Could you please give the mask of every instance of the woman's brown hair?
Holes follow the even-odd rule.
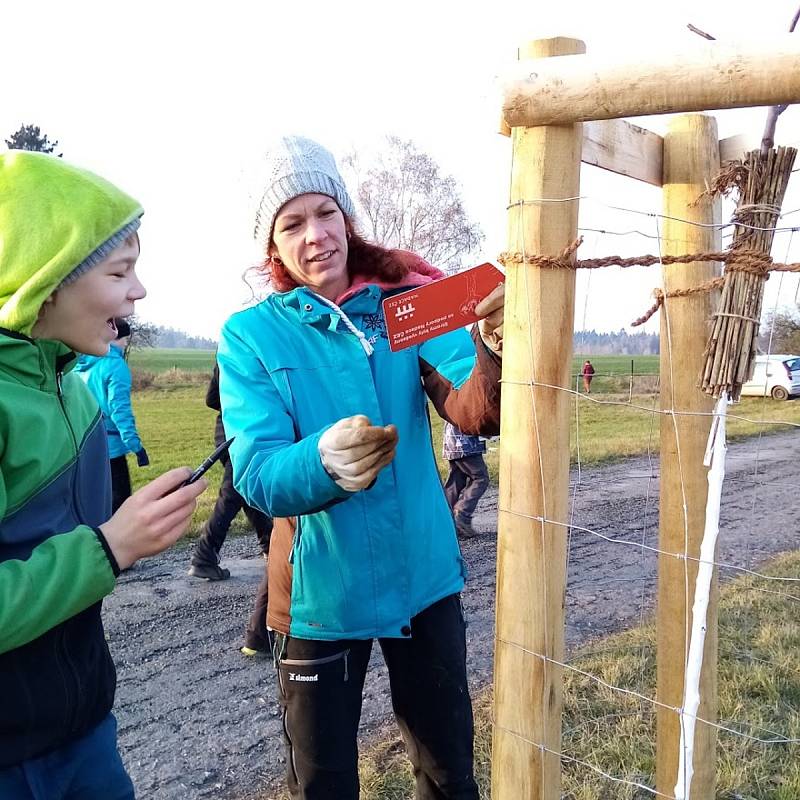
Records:
[[[347,267],[351,282],[357,277],[388,283],[396,283],[403,279],[410,269],[407,259],[399,258],[396,251],[367,241],[356,231],[350,218],[345,214],[345,224],[348,236],[348,248]],[[256,269],[264,275],[268,284],[277,292],[286,292],[296,288],[300,285],[291,275],[283,263],[268,256]]]

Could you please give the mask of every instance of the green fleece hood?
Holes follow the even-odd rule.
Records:
[[[26,151],[11,150],[0,154],[0,327],[30,335],[43,303],[58,286],[80,266],[92,265],[107,255],[104,248],[114,236],[137,220],[144,212],[139,203],[99,176],[73,166],[54,156]]]

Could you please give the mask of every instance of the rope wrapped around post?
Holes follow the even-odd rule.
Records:
[[[545,269],[596,269],[613,266],[624,268],[635,266],[645,266],[701,262],[720,262],[725,264],[725,272],[746,272],[767,279],[770,272],[800,272],[800,262],[790,263],[774,263],[770,256],[760,251],[744,249],[730,249],[725,251],[663,256],[647,255],[625,258],[615,255],[591,259],[573,259],[583,240],[580,236],[556,256],[503,252],[498,257],[498,262],[505,266],[512,264],[528,264]],[[721,288],[723,281],[723,275],[694,287],[665,293],[660,288],[654,291],[656,302],[644,315],[633,322],[631,326],[638,326],[649,320],[663,304],[665,298],[684,297]]]

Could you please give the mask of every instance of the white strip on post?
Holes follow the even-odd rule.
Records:
[[[726,440],[725,430],[728,395],[723,393],[716,405],[704,461],[705,466],[710,466],[708,474],[709,485],[705,519],[705,525],[696,580],[689,651],[685,673],[683,706],[681,710],[681,735],[678,773],[674,793],[676,800],[690,800],[690,791],[693,774],[693,755],[695,727],[700,701],[699,688],[707,626],[707,613],[714,569],[716,545],[719,529],[719,521],[722,490],[725,472]]]

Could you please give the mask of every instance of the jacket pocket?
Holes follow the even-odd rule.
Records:
[[[328,656],[312,659],[293,659],[283,658],[278,660],[278,669],[281,691],[286,696],[295,691],[302,691],[306,688],[315,689],[319,686],[333,683],[338,684],[348,682],[350,677],[348,661],[350,652],[349,648]]]
[[[333,533],[326,512],[303,517],[295,534],[293,551],[291,555],[292,573],[291,600],[292,635],[301,638],[329,638],[331,633],[344,634],[353,622],[348,588],[342,571],[346,564],[346,554],[342,552],[341,537]]]

